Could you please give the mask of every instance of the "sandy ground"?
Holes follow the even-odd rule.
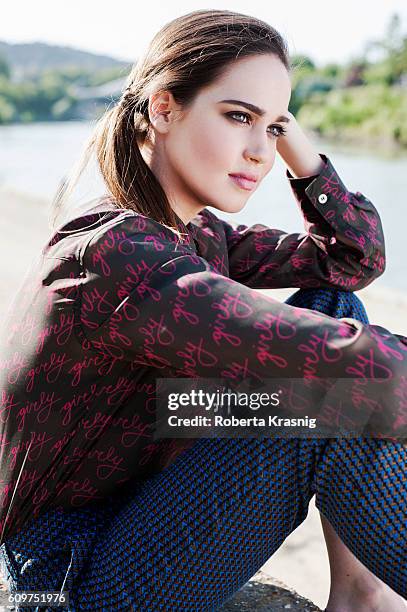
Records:
[[[0,247],[1,277],[3,281],[0,285],[0,322],[4,317],[7,309],[15,293],[22,282],[32,259],[38,255],[49,234],[47,219],[47,210],[42,201],[19,193],[0,189],[0,224],[1,238]],[[328,598],[329,586],[329,566],[318,513],[312,500],[310,505],[308,517],[286,541],[267,563],[262,567],[263,571],[282,581],[324,609]],[[381,325],[395,333],[407,335],[407,294],[390,290],[384,291],[373,285],[357,293],[364,303],[371,323]],[[291,289],[264,291],[277,299],[284,300],[295,290]]]

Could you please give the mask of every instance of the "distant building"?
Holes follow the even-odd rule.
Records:
[[[73,96],[77,101],[75,108],[75,113],[79,119],[92,119],[98,116],[109,106],[115,103],[120,97],[124,88],[127,77],[115,79],[97,87],[84,87],[76,85],[69,86],[69,94]]]

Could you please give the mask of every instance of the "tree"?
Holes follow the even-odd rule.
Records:
[[[9,65],[7,61],[4,57],[0,55],[0,75],[5,76],[8,80],[10,77],[10,69]]]
[[[316,68],[315,64],[312,59],[308,56],[301,54],[296,54],[291,57],[291,65],[295,71],[301,70],[302,71],[314,71]]]
[[[348,67],[343,83],[344,87],[351,87],[355,86],[364,85],[364,74],[367,67],[367,63],[362,60],[357,61],[353,61]]]
[[[366,56],[374,60],[366,71],[366,82],[381,82],[390,85],[398,83],[407,71],[407,39],[406,35],[402,33],[402,26],[399,14],[393,14],[387,26],[385,35],[383,40],[369,42],[365,49]]]

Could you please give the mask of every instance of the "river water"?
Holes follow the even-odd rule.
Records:
[[[383,275],[375,281],[376,285],[407,291],[406,255],[403,250],[407,242],[407,156],[394,158],[385,157],[377,150],[369,152],[341,148],[321,141],[318,145],[318,151],[328,155],[348,189],[361,192],[373,202],[381,216],[386,239],[387,255],[387,267]],[[58,122],[23,125],[0,126],[0,186],[10,187],[18,191],[43,198],[44,205],[48,205],[62,177],[66,174],[77,159],[94,124],[90,122]],[[285,166],[277,155],[275,166],[247,203],[244,210],[237,214],[215,213],[225,219],[247,224],[261,223],[290,232],[304,232],[302,218],[285,174]],[[78,186],[78,197],[82,199],[95,197],[103,192],[103,185],[91,165]]]

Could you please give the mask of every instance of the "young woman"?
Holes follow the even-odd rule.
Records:
[[[271,26],[255,18],[227,11],[201,10],[174,19],[154,37],[147,52],[132,71],[120,102],[105,113],[90,142],[84,163],[95,150],[108,192],[79,211],[58,209],[57,226],[14,301],[2,342],[1,566],[12,591],[69,591],[70,610],[215,610],[231,597],[270,557],[307,515],[309,502],[315,493],[331,561],[332,583],[327,611],[402,610],[407,591],[405,474],[407,450],[400,440],[371,438],[154,439],[156,379],[184,377],[238,380],[307,376],[344,376],[361,362],[397,381],[406,375],[407,339],[369,323],[362,303],[352,292],[368,285],[384,271],[384,240],[378,212],[365,196],[347,190],[329,159],[315,150],[288,109],[290,97],[290,64],[285,42]],[[306,234],[290,234],[258,224],[249,227],[227,223],[206,208],[238,213],[272,168],[278,151],[287,166],[287,175],[306,224]],[[265,296],[254,289],[292,287],[300,289],[285,304]],[[59,206],[65,202],[71,186],[59,193]]]

